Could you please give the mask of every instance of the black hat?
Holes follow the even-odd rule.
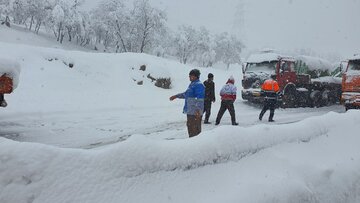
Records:
[[[208,78],[213,78],[215,76],[211,73],[209,73],[208,76]]]
[[[200,71],[197,69],[192,69],[189,74],[190,75],[194,76],[198,78],[200,77]]]

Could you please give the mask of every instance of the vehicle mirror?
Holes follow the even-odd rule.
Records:
[[[247,63],[242,63],[242,72],[244,75],[246,67]]]

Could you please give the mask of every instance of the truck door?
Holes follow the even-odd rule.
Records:
[[[290,61],[280,61],[280,66],[278,78],[278,81],[280,89],[283,90],[285,86],[289,83],[297,84],[296,83],[296,77],[295,66],[294,62]]]

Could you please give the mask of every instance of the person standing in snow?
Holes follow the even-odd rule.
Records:
[[[174,95],[169,98],[172,102],[175,98],[185,99],[185,104],[183,109],[183,113],[187,114],[187,126],[189,137],[193,137],[201,133],[201,123],[204,106],[204,102],[205,90],[204,85],[199,81],[200,75],[200,71],[197,69],[192,69],[189,74],[189,78],[191,82],[185,92]]]
[[[261,95],[264,96],[264,103],[261,113],[260,111],[259,120],[261,121],[263,116],[268,109],[270,109],[270,113],[268,121],[270,122],[274,122],[273,118],[275,110],[275,108],[277,100],[277,94],[279,90],[279,87],[278,82],[272,79],[267,79],[263,84],[261,89]]]
[[[237,121],[236,123],[234,104],[235,99],[236,101],[236,96],[237,88],[234,84],[235,82],[234,78],[231,76],[228,80],[227,82],[222,88],[220,92],[221,100],[221,106],[217,115],[215,126],[219,124],[222,117],[226,110],[228,110],[231,116],[231,119],[232,125],[238,125]]]
[[[211,108],[212,102],[215,102],[215,85],[213,81],[214,77],[215,76],[211,73],[208,74],[208,79],[203,83],[205,87],[205,94],[204,107],[205,117],[204,124],[210,124],[209,119],[209,118],[211,114]]]

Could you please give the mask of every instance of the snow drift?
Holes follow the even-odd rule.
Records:
[[[0,202],[25,202],[30,199],[35,202],[97,202],[101,201],[112,202],[135,202],[131,193],[121,197],[120,193],[126,193],[126,188],[134,184],[139,177],[152,177],[162,171],[169,171],[166,176],[179,175],[178,171],[198,170],[204,166],[241,160],[267,162],[274,160],[267,171],[268,177],[259,179],[256,173],[251,173],[249,178],[244,181],[252,181],[252,177],[263,183],[257,187],[257,191],[267,190],[269,186],[268,178],[272,178],[273,194],[268,198],[252,196],[252,201],[277,202],[288,202],[290,196],[295,203],[307,200],[311,202],[351,202],[360,198],[360,155],[357,151],[360,138],[354,133],[359,131],[360,114],[354,110],[344,114],[330,113],[320,117],[310,118],[300,122],[286,125],[263,125],[246,128],[226,126],[220,127],[191,139],[177,140],[152,140],[141,135],[133,136],[126,141],[95,150],[62,149],[39,144],[20,143],[0,138]],[[279,158],[283,159],[282,164],[299,165],[293,168],[287,166],[285,170],[280,173],[272,168],[280,167],[277,162]],[[255,166],[250,163],[247,167],[243,161],[239,170],[259,170],[255,167],[266,168],[266,164]],[[289,180],[285,189],[282,179],[288,173],[297,175]],[[241,191],[236,198],[240,200],[247,199],[250,194]],[[197,195],[190,195],[186,200],[200,202]],[[161,196],[150,202],[165,202]],[[303,154],[296,150],[299,146],[306,149]],[[268,153],[275,150],[278,155],[268,157]],[[110,186],[119,192],[112,194],[113,189],[108,190]],[[173,199],[174,202],[183,202],[183,199]],[[101,186],[105,190],[93,190]],[[318,154],[310,154],[314,150]],[[86,195],[91,191],[92,195]],[[140,189],[135,187],[135,191]]]

